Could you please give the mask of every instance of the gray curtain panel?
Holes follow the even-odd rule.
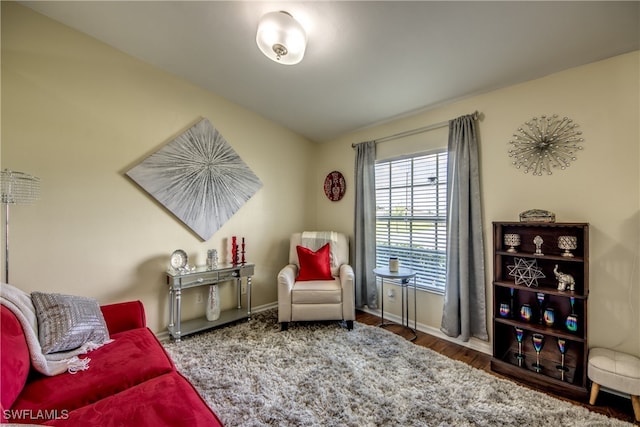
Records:
[[[484,250],[482,224],[476,123],[472,115],[464,115],[449,122],[448,157],[448,185],[447,189],[448,203],[447,236],[447,273],[441,329],[446,335],[468,341],[471,336],[488,341],[486,320]]]
[[[373,140],[355,145],[355,205],[354,234],[355,238],[354,249],[355,301],[356,308],[366,306],[372,309],[376,309],[378,304],[376,280],[372,272],[375,267],[375,250],[376,246],[375,235],[375,170],[376,144]]]

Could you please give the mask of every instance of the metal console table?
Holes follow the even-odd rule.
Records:
[[[254,264],[240,264],[227,266],[215,269],[207,269],[207,267],[198,267],[193,271],[180,272],[168,271],[166,275],[169,288],[169,321],[168,330],[170,335],[176,342],[180,341],[182,336],[194,333],[243,319],[251,319],[251,280],[254,273]],[[214,285],[228,281],[235,281],[237,293],[237,308],[222,311],[219,318],[214,321],[208,321],[205,316],[182,322],[181,317],[182,291],[191,288]],[[242,308],[241,299],[241,280],[246,277],[247,284],[247,306]]]
[[[394,323],[384,323],[384,283],[385,279],[397,281],[401,287],[402,313],[402,326],[412,332],[413,336],[409,341],[414,341],[417,337],[417,297],[416,274],[413,270],[401,267],[398,272],[393,272],[386,268],[377,268],[373,270],[374,276],[381,278],[381,323],[377,326],[384,327]],[[414,304],[414,328],[409,327],[409,311],[408,307],[409,291],[409,286],[413,282]]]

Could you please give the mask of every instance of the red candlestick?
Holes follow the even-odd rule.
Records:
[[[236,236],[232,236],[232,264],[235,265],[237,264],[237,245]]]

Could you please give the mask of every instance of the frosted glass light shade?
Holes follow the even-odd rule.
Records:
[[[280,11],[278,12],[271,12],[264,15],[259,22],[256,38],[256,42],[260,50],[269,58],[276,62],[287,65],[293,65],[298,63],[303,59],[307,43],[306,33],[303,27],[287,12]]]

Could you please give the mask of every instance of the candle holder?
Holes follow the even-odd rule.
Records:
[[[555,322],[555,312],[554,308],[548,307],[544,310],[543,318],[544,320],[544,324],[549,327],[553,326]]]
[[[522,321],[527,322],[527,323],[531,321],[532,315],[532,309],[530,305],[528,304],[523,304],[521,307],[520,312],[520,316]]]
[[[510,308],[510,304],[505,302],[502,302],[500,305],[499,312],[500,316],[504,318],[506,318],[510,316],[510,312],[511,312]]]
[[[399,270],[399,261],[398,257],[390,257],[389,260],[389,271],[392,272],[396,272],[396,274]]]
[[[558,236],[558,248],[565,250],[562,254],[563,257],[574,257],[574,255],[569,251],[577,249],[577,237],[573,236]]]
[[[236,266],[238,263],[238,252],[237,237],[232,235],[231,259],[232,265]]]
[[[521,239],[519,234],[510,233],[504,235],[504,244],[509,247],[506,252],[513,253],[517,253],[517,251],[516,247],[521,245]]]
[[[208,270],[213,270],[217,269],[218,265],[218,254],[216,249],[209,249],[207,252],[207,258],[206,265]]]

